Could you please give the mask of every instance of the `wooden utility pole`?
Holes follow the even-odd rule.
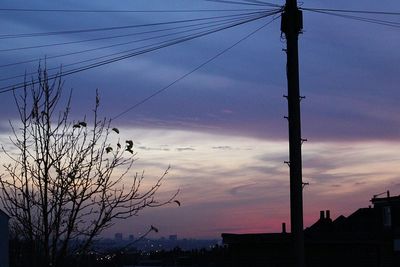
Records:
[[[300,103],[301,99],[299,91],[299,74],[298,51],[298,36],[302,29],[302,12],[298,9],[296,0],[286,0],[285,10],[282,15],[282,19],[281,30],[285,35],[287,43],[287,69],[288,91],[287,97],[288,103],[289,140],[289,155],[290,177],[290,198],[291,220],[291,232],[293,243],[293,254],[297,267],[304,267],[304,241],[303,222],[302,169],[302,158],[301,147],[302,143],[301,128]]]

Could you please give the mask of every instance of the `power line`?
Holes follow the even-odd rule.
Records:
[[[259,6],[265,6],[265,4],[255,3],[256,2],[251,3],[247,2],[243,2],[230,0],[204,0],[204,1],[220,3],[231,4],[238,5],[242,5]]]
[[[145,24],[128,25],[122,26],[107,27],[99,28],[82,29],[70,30],[60,31],[44,32],[28,33],[12,34],[8,34],[0,35],[0,39],[22,38],[31,37],[46,36],[66,34],[84,33],[93,32],[105,31],[118,30],[133,28],[156,26],[167,25],[172,24],[185,23],[199,21],[209,20],[217,18],[232,17],[240,15],[241,14],[234,14],[232,15],[217,16],[211,17],[199,18],[183,20],[160,22]],[[275,11],[273,10],[266,10],[269,11]]]
[[[256,3],[266,6],[277,7],[281,7],[280,5],[268,2],[257,0],[242,0],[246,2]]]
[[[351,15],[340,14],[332,12],[325,11],[311,10],[307,10],[309,11],[317,13],[325,14],[333,16],[341,17],[343,18],[355,20],[379,25],[387,26],[395,28],[400,28],[400,23],[398,22],[389,21],[385,20],[377,19],[370,18],[357,16]]]
[[[232,45],[226,48],[212,57],[207,60],[196,67],[190,71],[181,76],[166,86],[165,86],[137,103],[121,112],[112,118],[112,120],[115,120],[126,114],[132,110],[143,104],[159,94],[163,92],[174,85],[208,64],[224,54],[242,42],[249,38],[256,33],[267,26],[280,17],[280,16],[274,18],[270,21],[245,36],[236,42]]]
[[[331,12],[350,13],[368,14],[383,15],[393,15],[397,16],[400,15],[400,12],[395,12],[379,11],[361,10],[354,10],[336,9],[318,8],[309,8],[303,7],[299,9],[310,11],[326,11]]]
[[[87,65],[58,74],[49,75],[48,79],[50,80],[54,79],[58,77],[62,77],[83,71],[98,67],[119,61],[139,55],[154,51],[177,44],[197,38],[217,32],[240,25],[253,21],[266,17],[273,15],[274,14],[268,14],[266,15],[260,15],[259,17],[236,23],[232,25],[226,26],[222,28],[212,30],[200,33],[195,35],[189,36],[182,38],[178,38],[175,40],[153,47],[137,52],[124,55],[110,59]],[[34,85],[39,81],[33,80],[29,83],[24,82],[11,85],[0,88],[0,93],[3,93],[28,86]],[[275,14],[280,13],[276,12]]]
[[[0,11],[7,12],[49,12],[72,13],[186,13],[209,12],[230,12],[253,11],[258,11],[262,9],[251,8],[243,9],[207,9],[177,10],[106,10],[84,9],[37,9],[15,8],[0,8]],[[271,3],[271,5],[263,5],[266,6],[278,6]]]
[[[67,67],[77,65],[106,58],[108,58],[119,55],[122,55],[133,52],[133,51],[137,51],[141,49],[146,49],[159,45],[166,44],[166,43],[178,40],[182,38],[191,36],[193,35],[188,35],[186,36],[177,38],[161,42],[159,42],[132,49],[127,50],[120,52],[105,55],[89,59],[83,60],[76,62],[64,65],[62,66]],[[24,77],[27,75],[31,75],[36,73],[37,72],[33,72],[25,74],[1,79],[0,80],[1,81],[3,81],[18,78]],[[55,70],[60,68],[58,67],[54,67],[52,68],[47,69],[49,70]],[[34,61],[38,61],[41,59],[36,59],[38,60],[32,60]],[[45,58],[46,61],[49,58]],[[222,25],[217,25],[219,26],[223,25],[221,24]]]
[[[228,20],[239,18],[253,14],[259,14],[263,12],[252,12],[250,13],[243,13],[235,15],[226,19],[220,20],[210,21],[189,25],[179,26],[170,28],[147,31],[138,32],[127,34],[110,36],[94,38],[82,40],[63,42],[48,44],[30,46],[10,48],[4,49],[0,49],[0,52],[6,52],[22,50],[33,49],[58,46],[74,44],[88,42],[113,39],[139,35],[164,31],[173,30],[181,28],[185,28],[199,25],[208,24]],[[0,65],[1,67],[5,65]]]
[[[151,37],[139,40],[132,41],[128,43],[130,43],[150,40],[169,36],[183,33],[188,32],[214,27],[220,27],[226,24],[230,24],[239,22],[244,20],[244,19],[248,20],[254,18],[258,18],[254,16],[249,16],[245,17],[232,19],[232,18],[228,20],[226,19],[221,23],[215,25],[199,27],[195,29],[191,29],[175,33],[167,34],[159,36]],[[66,67],[97,60],[104,58],[108,58],[114,56],[124,54],[146,48],[176,40],[183,37],[180,37],[175,39],[144,46],[137,48],[131,49],[124,51],[110,54],[101,56],[72,63],[63,66]],[[31,75],[37,72],[26,73],[26,74],[9,77],[0,79],[2,81],[23,77]],[[85,50],[76,52],[72,53],[69,53],[61,55],[49,57],[46,57],[45,60],[47,60],[50,58],[54,58],[58,57],[71,55],[83,52],[87,52],[89,50]],[[40,59],[33,60],[29,60],[10,64],[7,65],[15,65],[21,63],[40,61]],[[124,44],[126,43],[111,45],[107,47],[115,47],[115,46]],[[59,67],[56,67],[47,69],[50,70],[59,69]],[[88,49],[91,51],[98,50],[98,47],[93,49]],[[268,14],[263,14],[266,15]]]
[[[125,42],[94,48],[87,49],[78,51],[72,52],[51,56],[46,57],[46,60],[64,57],[74,55],[86,53],[116,47],[150,40],[169,36],[187,32],[192,31],[203,29],[209,27],[216,26],[211,24],[220,23],[216,25],[223,25],[232,22],[238,21],[242,19],[247,19],[255,16],[256,15],[248,16],[250,15],[237,18],[231,18],[222,20],[203,23],[199,23],[199,25],[209,24],[206,26],[200,27],[178,32],[175,32],[167,34],[156,36]],[[0,65],[0,68],[13,66],[37,61],[41,60],[38,58],[34,58],[36,59],[31,59],[17,62]],[[181,28],[186,28],[190,26],[182,26],[178,27],[171,28],[168,30],[173,30]],[[150,31],[151,32],[156,32],[163,31],[166,29],[162,30]],[[190,27],[194,27],[191,24]],[[143,33],[149,33],[148,31]],[[259,13],[256,14],[259,15]],[[139,33],[136,34],[139,35]]]

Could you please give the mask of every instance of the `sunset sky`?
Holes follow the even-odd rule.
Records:
[[[133,172],[144,170],[148,184],[161,175],[167,167],[172,166],[159,196],[164,198],[179,188],[181,206],[173,205],[144,211],[140,216],[118,223],[105,234],[110,236],[115,232],[138,234],[154,224],[160,231],[154,238],[173,234],[189,238],[219,238],[222,232],[245,233],[280,231],[282,221],[289,224],[289,170],[284,161],[288,160],[288,135],[287,122],[283,117],[287,115],[285,66],[285,42],[281,35],[278,14],[148,53],[66,76],[64,90],[73,89],[73,118],[78,119],[91,112],[97,87],[101,96],[101,115],[113,118],[160,90],[165,90],[112,121],[124,137],[133,139],[138,156]],[[303,146],[303,181],[310,183],[304,190],[304,222],[307,227],[319,217],[319,210],[330,210],[333,217],[350,214],[358,208],[368,206],[373,195],[389,190],[394,195],[400,195],[400,15],[355,15],[393,22],[382,25],[304,10],[304,32],[299,39],[301,94],[307,97],[302,102],[302,132],[307,141]],[[191,0],[51,1],[38,1],[3,0],[0,5],[0,70],[0,90],[23,81],[23,77],[6,79],[35,72],[41,59],[49,69],[63,66],[64,73],[78,66],[76,62],[102,57],[189,34],[188,29],[203,27],[210,16],[226,19],[228,15],[268,10],[275,8],[243,0],[235,0],[242,5],[220,1]],[[302,2],[302,8],[316,8],[400,12],[400,1],[342,0],[331,1],[314,0]],[[0,137],[2,145],[7,145],[10,132],[9,121],[18,118],[11,92],[5,92],[0,96]],[[8,38],[13,34],[52,32],[137,25],[154,24],[153,26],[30,37]],[[4,10],[14,8],[37,9],[94,10],[134,10],[147,12],[41,12]],[[173,31],[164,29],[178,26],[180,34],[162,37]],[[281,6],[285,1],[268,0]],[[174,24],[157,25],[172,20]],[[194,20],[185,24],[175,21]],[[107,38],[118,35],[127,35],[123,37]],[[165,88],[184,76],[181,80]]]

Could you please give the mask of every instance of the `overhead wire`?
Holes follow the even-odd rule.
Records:
[[[366,22],[374,24],[386,26],[396,28],[400,28],[400,22],[389,21],[385,20],[370,18],[358,16],[342,14],[340,14],[333,12],[326,11],[312,10],[310,9],[306,11],[309,11],[317,13],[325,14],[333,16],[340,17],[348,19],[350,19],[358,21]]]
[[[85,63],[98,60],[101,59],[119,55],[124,54],[142,49],[151,47],[155,45],[159,45],[171,41],[171,40],[167,40],[167,41],[160,42],[153,44],[127,50],[110,54],[105,55],[83,60],[76,62],[62,65],[64,66],[62,67],[68,67]],[[32,72],[28,73],[25,73],[25,74],[8,77],[0,79],[0,81],[4,81],[23,77],[35,74],[37,72]],[[48,70],[57,70],[60,68],[58,67],[55,67],[51,68],[46,69]],[[38,59],[31,62],[37,61],[40,62],[40,59]],[[172,40],[177,40],[175,39],[183,38],[181,37],[173,39]],[[47,62],[47,57],[43,59]],[[223,24],[219,25],[217,26],[222,26]]]
[[[143,24],[139,24],[119,26],[107,27],[98,28],[80,29],[70,30],[58,31],[44,32],[26,33],[10,34],[6,34],[0,35],[0,39],[26,38],[29,37],[49,36],[56,35],[70,34],[94,32],[118,30],[136,28],[165,25],[183,23],[191,22],[208,20],[218,18],[231,17],[239,15],[237,14],[233,14],[231,15],[218,16],[210,17],[200,18],[181,20],[171,21],[159,22]],[[266,11],[272,11],[271,9]]]
[[[7,12],[49,12],[72,13],[188,13],[211,12],[228,12],[251,11],[255,11],[260,10],[255,8],[235,9],[201,9],[183,10],[185,9],[177,10],[107,10],[85,9],[40,9],[18,8],[0,8],[0,11]],[[272,4],[268,6],[277,6]]]
[[[255,18],[255,15],[249,16],[232,19],[233,18],[215,21],[211,23],[216,25],[209,25],[201,27],[193,28],[188,30],[157,36],[136,40],[129,42],[129,43],[145,41],[151,40],[183,33],[187,32],[196,31],[203,29],[214,27],[220,27],[226,24],[235,23],[240,21],[244,19],[248,19]],[[141,49],[164,43],[169,41],[163,41],[165,42],[152,44],[137,48],[127,50],[120,52],[110,54],[101,56],[72,63],[64,65],[64,67],[67,67],[101,59],[119,55],[127,53]],[[45,61],[63,56],[67,56],[79,53],[89,51],[87,50],[94,51],[100,48],[94,48],[92,49],[84,50],[76,52],[70,53],[49,57],[44,58]],[[4,81],[12,79],[24,77],[26,75],[31,75],[37,72],[32,72],[24,74],[0,79],[0,81]],[[19,62],[6,64],[2,66],[7,66],[14,65],[22,63],[40,61],[40,59],[36,59],[34,60],[30,60]],[[60,69],[59,67],[48,68],[48,70]],[[122,44],[115,44],[106,47],[114,47]],[[205,23],[200,23],[197,25],[204,24]],[[267,12],[262,14],[268,14]]]
[[[200,23],[192,25],[188,25],[177,27],[170,28],[166,29],[156,30],[136,33],[131,35],[139,35],[143,34],[159,32],[164,31],[175,30],[181,28],[186,28],[206,24],[207,26],[200,27],[178,32],[175,32],[168,34],[136,40],[109,45],[72,52],[60,54],[59,55],[47,56],[46,59],[47,60],[68,56],[86,53],[95,51],[102,50],[109,48],[126,45],[134,43],[146,41],[150,40],[169,36],[190,31],[201,29],[207,27],[214,26],[211,24],[219,23],[224,22],[222,23],[227,23],[238,20],[251,17],[251,15],[243,16],[236,18],[232,18],[207,22]],[[17,65],[24,64],[41,60],[40,58],[31,59],[0,65],[0,68],[8,67]],[[254,13],[253,15],[260,14],[258,13]]]
[[[400,15],[400,12],[396,12],[380,11],[363,10],[339,9],[320,8],[313,8],[301,7],[300,9],[308,11],[325,11],[330,12],[349,13],[367,14],[384,15],[396,15],[396,16]]]
[[[6,52],[22,50],[33,49],[48,47],[67,45],[94,41],[107,40],[126,37],[145,34],[171,30],[182,28],[190,27],[194,24],[174,27],[170,28],[153,30],[149,31],[138,32],[127,34],[117,35],[102,37],[74,41],[62,42],[49,44],[29,46],[12,48],[2,49],[0,49],[0,52]],[[234,15],[229,17],[228,19],[235,18],[239,18],[243,16],[260,13],[261,11],[257,11],[259,12],[243,13]],[[207,22],[199,23],[193,25],[199,25],[216,22],[214,21],[205,21]],[[218,21],[222,21],[220,20],[215,20]],[[215,17],[218,18],[220,17]]]
[[[241,5],[258,6],[265,6],[264,4],[256,3],[243,2],[231,0],[204,0],[204,1],[220,3],[228,4]]]
[[[255,18],[253,18],[239,22],[223,27],[216,29],[203,32],[190,36],[190,35],[183,38],[178,38],[174,40],[164,43],[158,45],[154,47],[150,47],[147,49],[132,53],[130,53],[117,57],[106,60],[101,61],[83,66],[63,72],[60,74],[53,74],[48,76],[50,80],[54,79],[58,77],[62,77],[76,73],[105,65],[146,53],[157,50],[174,45],[197,38],[217,32],[253,21],[279,13],[281,11],[277,11],[273,14],[269,13],[265,15],[261,15]],[[3,93],[27,86],[33,85],[37,83],[37,80],[33,80],[30,82],[24,82],[11,85],[0,88],[0,93]]]
[[[276,7],[280,7],[281,5],[276,4],[268,2],[257,0],[243,0],[243,1],[252,3],[256,3],[266,6]]]
[[[233,44],[218,53],[202,63],[183,75],[176,79],[172,82],[151,94],[140,101],[121,112],[114,116],[111,120],[115,120],[126,114],[132,110],[145,103],[151,99],[165,91],[174,85],[187,77],[205,66],[230,50],[241,43],[255,34],[259,31],[267,26],[280,17],[280,16],[275,17],[270,21],[261,26],[240,39]]]

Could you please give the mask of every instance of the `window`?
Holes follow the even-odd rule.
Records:
[[[400,251],[400,239],[395,239],[394,242],[394,251]]]
[[[383,225],[386,227],[391,227],[392,225],[391,211],[391,207],[383,207]]]

